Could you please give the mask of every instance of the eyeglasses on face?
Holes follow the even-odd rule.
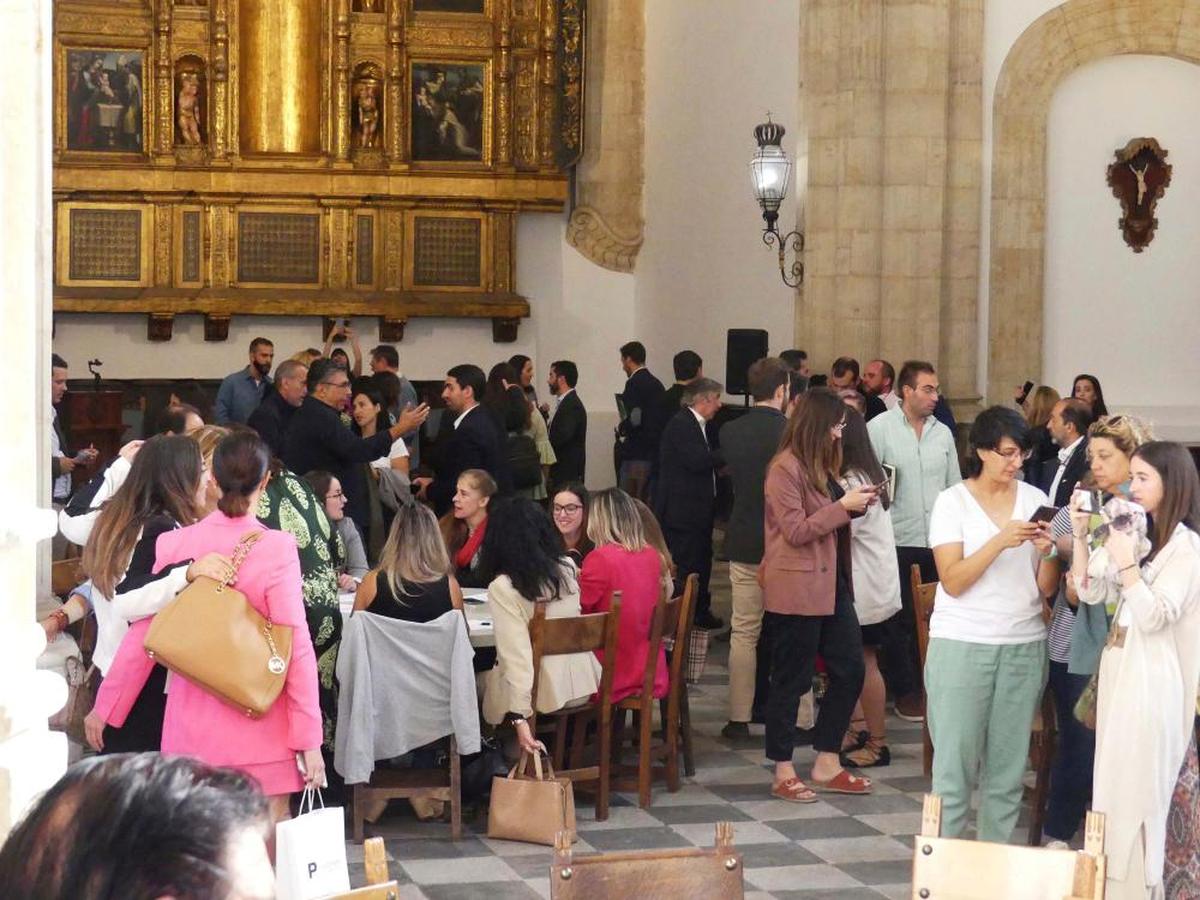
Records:
[[[326,500],[332,500],[337,499],[344,498],[344,493],[341,489],[335,492],[331,492],[326,495]]]
[[[1023,451],[1016,447],[1012,447],[1004,450],[999,450],[995,448],[987,448],[993,453],[1003,458],[1007,462],[1011,462],[1019,458],[1023,461],[1027,461],[1033,456],[1033,451],[1029,450]]]
[[[569,515],[573,515],[580,512],[583,508],[581,504],[569,504],[563,505],[553,504],[553,514],[556,516]]]
[[[350,387],[351,383],[349,380],[342,380],[338,381],[324,381],[320,383],[340,389],[346,389]]]

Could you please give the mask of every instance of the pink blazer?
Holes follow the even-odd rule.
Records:
[[[262,719],[253,719],[175,673],[169,681],[162,740],[162,752],[190,755],[216,766],[244,767],[290,761],[295,752],[321,747],[322,729],[318,700],[316,662],[304,610],[298,552],[292,535],[268,529],[251,515],[232,519],[217,511],[191,526],[162,534],[157,540],[155,571],[184,560],[197,559],[212,551],[230,556],[241,537],[253,529],[264,532],[240,568],[235,586],[260,613],[271,618],[275,624],[293,628],[292,654],[283,694]],[[143,643],[151,618],[133,622],[97,695],[94,711],[108,724],[120,728],[155,665],[144,651]]]
[[[606,544],[591,551],[585,559],[580,578],[581,610],[584,614],[609,610],[612,591],[620,590],[622,595],[612,696],[614,702],[640,692],[646,667],[650,627],[656,605],[663,590],[659,556],[650,545],[633,554],[616,544]],[[665,651],[660,647],[655,674],[654,697],[666,697],[669,680]],[[603,651],[596,651],[596,655],[603,663]]]
[[[839,540],[844,540],[844,564],[849,565],[849,514],[842,505],[819,492],[808,483],[795,456],[788,451],[777,455],[769,466],[765,483],[764,554],[762,565],[765,611],[782,614],[820,616],[834,613]]]

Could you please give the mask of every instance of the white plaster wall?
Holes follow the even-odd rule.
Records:
[[[1200,119],[1180,112],[1193,108],[1200,91],[1200,66],[1161,56],[1119,56],[1098,60],[1066,76],[1052,99],[1048,120],[1048,180],[1045,287],[1044,380],[1061,391],[1069,390],[1074,375],[1086,371],[1100,378],[1109,406],[1187,406],[1196,404],[1195,385],[1200,378],[1200,358],[1195,351],[1195,337],[1200,331],[1200,257],[1194,250],[1200,230],[1200,184],[1194,176],[1200,169]],[[1142,135],[1156,137],[1166,150],[1175,175],[1156,211],[1160,226],[1146,251],[1136,255],[1124,242],[1117,223],[1121,211],[1104,178],[1115,149]]]
[[[645,199],[646,239],[636,267],[637,335],[647,345],[649,366],[668,385],[672,380],[671,357],[685,347],[700,353],[708,375],[724,382],[726,334],[728,328],[764,328],[770,332],[770,350],[775,353],[793,346],[795,293],[781,281],[775,252],[761,244],[762,214],[753,198],[748,164],[756,148],[752,129],[770,113],[788,129],[783,148],[795,159],[799,123],[800,0],[746,3],[742,0],[650,0],[646,5],[646,90]],[[778,223],[785,232],[795,225],[796,186],[804,184],[804,172],[793,171],[789,196]]]

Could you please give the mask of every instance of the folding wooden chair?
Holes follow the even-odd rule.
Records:
[[[586,706],[561,709],[550,713],[541,713],[540,717],[553,723],[552,755],[556,776],[569,778],[573,784],[596,784],[596,820],[607,820],[609,803],[612,729],[612,685],[614,677],[621,594],[617,590],[612,596],[609,611],[575,617],[546,618],[544,604],[538,604],[529,626],[533,660],[530,729],[536,733],[538,720],[537,703],[542,661],[545,657],[603,650],[604,655],[599,689],[595,699]],[[596,724],[597,752],[596,765],[581,766],[583,745],[588,723],[593,719]],[[574,731],[571,769],[566,764],[566,741],[569,725]]]
[[[551,900],[623,900],[633,897],[649,900],[656,898],[685,898],[689,900],[737,900],[744,896],[742,856],[734,850],[732,825],[726,822],[716,823],[715,847],[609,853],[575,857],[568,836],[560,831],[550,872]]]
[[[1052,693],[1048,688],[1044,691],[1039,713],[1035,718],[1031,731],[1029,758],[1035,773],[1035,782],[1030,799],[1030,823],[1028,841],[1029,846],[1040,846],[1048,801],[1050,773],[1057,746],[1057,722]],[[924,668],[929,640],[929,623],[935,604],[937,582],[921,582],[920,566],[912,565],[911,574],[920,664]],[[933,750],[927,716],[922,725],[923,747],[923,771],[928,778],[932,773]]]
[[[364,857],[367,884],[363,887],[331,896],[328,900],[399,900],[399,886],[396,881],[390,879],[384,843],[382,837],[373,837],[364,842]]]
[[[915,837],[911,898],[953,900],[1103,900],[1105,890],[1106,858],[1103,852],[1105,825],[1104,815],[1093,812],[1087,813],[1084,850],[1078,851],[1017,846],[939,837],[942,802],[937,795],[925,795],[921,833]]]

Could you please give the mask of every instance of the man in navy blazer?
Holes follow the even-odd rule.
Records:
[[[712,537],[715,495],[715,471],[723,463],[720,454],[709,446],[705,428],[720,408],[723,389],[719,383],[702,377],[688,384],[683,395],[684,406],[666,425],[660,442],[658,475],[654,488],[654,510],[660,521],[669,549],[676,564],[678,584],[682,584],[689,574],[696,573],[699,577],[699,593],[696,604],[695,625],[700,628],[719,629],[725,623],[711,614],[709,585],[712,563]]]
[[[1046,463],[1042,475],[1051,503],[1057,507],[1066,506],[1077,483],[1084,477],[1089,468],[1087,432],[1095,417],[1091,405],[1068,397],[1058,401],[1053,408],[1047,427],[1055,444],[1060,448],[1058,455]]]
[[[448,370],[442,393],[449,415],[453,417],[453,432],[435,463],[435,477],[417,477],[411,481],[419,487],[418,498],[430,500],[438,517],[445,514],[451,507],[458,479],[462,472],[474,468],[487,471],[497,483],[501,494],[510,493],[512,485],[506,457],[503,436],[493,417],[478,404],[486,386],[486,378],[479,366],[462,364]]]
[[[575,389],[578,381],[578,369],[574,362],[567,360],[552,362],[548,380],[549,391],[558,399],[548,425],[548,437],[558,461],[550,467],[550,480],[551,492],[563,485],[573,482],[583,482],[585,478],[586,458],[587,412]]]
[[[620,348],[622,370],[626,373],[627,379],[621,398],[625,408],[624,417],[617,427],[619,470],[619,484],[621,488],[641,499],[646,499],[654,462],[658,457],[660,441],[663,428],[662,409],[665,390],[660,380],[645,367],[646,349],[640,342],[630,341]]]

